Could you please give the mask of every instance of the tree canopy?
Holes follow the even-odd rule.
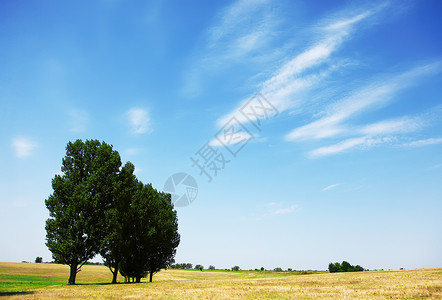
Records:
[[[55,262],[70,265],[69,284],[75,284],[76,274],[80,271],[81,266],[97,254],[101,254],[105,263],[113,274],[112,282],[116,283],[118,271],[127,276],[134,278],[138,281],[149,273],[151,282],[153,274],[173,263],[179,240],[177,216],[171,201],[171,195],[157,191],[151,185],[139,182],[134,175],[134,165],[129,162],[122,167],[120,157],[117,151],[113,150],[111,145],[95,140],[69,142],[66,147],[66,155],[62,161],[62,175],[56,175],[52,181],[53,192],[45,202],[51,216],[46,222],[46,244],[51,252]]]
[[[343,261],[341,264],[337,262],[335,263],[330,263],[328,268],[330,273],[341,272],[352,272],[365,271],[363,270],[365,269],[358,265],[354,266],[347,262],[348,261]]]
[[[73,143],[69,142],[66,147],[66,155],[62,161],[61,175],[56,175],[52,181],[53,193],[45,202],[51,216],[46,222],[47,240],[46,245],[52,253],[53,257],[56,262],[69,265],[70,269],[69,284],[75,284],[75,278],[82,265],[92,258],[99,252],[105,228],[105,215],[112,198],[112,185],[119,171],[121,164],[119,153],[113,150],[111,145],[94,140],[88,140],[84,142],[78,140]]]

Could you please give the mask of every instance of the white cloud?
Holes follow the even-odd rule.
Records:
[[[441,71],[441,61],[430,64],[424,64],[406,71],[389,74],[371,81],[361,87],[346,92],[346,96],[327,106],[321,111],[314,110],[312,114],[321,118],[295,128],[284,137],[288,141],[319,140],[327,138],[339,138],[333,144],[319,147],[309,152],[309,157],[317,157],[340,153],[356,148],[365,149],[378,145],[396,142],[396,135],[417,131],[428,123],[425,119],[408,116],[366,124],[356,125],[350,123],[354,117],[379,109],[391,103],[401,91],[417,82],[423,76]],[[324,80],[336,71],[355,63],[346,59],[337,60],[333,55],[364,26],[376,24],[381,11],[390,6],[389,1],[355,9],[344,9],[307,30],[311,35],[306,48],[284,63],[266,80],[262,82],[258,93],[264,96],[280,113],[289,109],[298,113],[311,113],[311,97],[305,97],[305,94],[323,87]],[[266,5],[266,1],[237,1],[226,14],[222,26],[214,28],[212,37],[215,45],[226,37],[240,24],[239,16],[245,13],[244,6],[254,2],[255,8]],[[246,97],[234,109],[217,120],[217,124],[220,128],[234,116],[240,123],[254,122],[258,116],[254,119],[247,118],[239,110],[250,100]],[[248,27],[248,34],[240,35],[245,49],[253,49],[260,32]],[[215,139],[211,145],[220,145]],[[223,31],[224,25],[227,30]]]
[[[287,214],[295,212],[298,208],[298,205],[291,205],[291,206],[280,208],[273,211],[272,214],[275,215]]]
[[[295,56],[283,65],[268,79],[261,83],[261,88],[259,92],[263,95],[281,112],[291,108],[301,101],[300,99],[295,97],[299,93],[313,87],[339,67],[339,64],[325,64],[330,62],[330,56],[348,39],[349,39],[357,24],[381,9],[379,8],[364,11],[363,13],[344,11],[350,15],[345,18],[340,16],[330,20],[314,36],[315,41],[313,41],[311,46]],[[249,99],[245,99],[231,112],[220,118],[217,123],[219,127],[234,115],[241,121],[247,121],[238,112],[239,108]],[[312,69],[321,65],[325,67],[309,74],[302,74]]]
[[[258,13],[263,7],[271,1],[266,0],[238,0],[228,7],[221,13],[218,24],[212,27],[209,32],[209,47],[212,48],[218,46],[221,41],[226,39],[230,39],[232,34],[234,35],[238,33],[238,31],[247,32],[250,27],[247,23],[250,22],[250,17]]]
[[[140,134],[148,132],[150,130],[149,126],[150,120],[149,114],[148,114],[147,110],[142,109],[138,108],[132,108],[134,109],[130,109],[127,113],[127,117],[131,128],[131,132],[135,134]]]
[[[295,128],[284,137],[288,141],[318,140],[334,138],[333,145],[324,145],[309,152],[309,157],[320,157],[340,153],[354,149],[366,149],[376,145],[392,143],[399,139],[394,135],[413,132],[422,128],[428,123],[425,118],[408,116],[387,120],[382,120],[369,124],[351,124],[354,117],[374,111],[387,105],[397,98],[398,93],[418,82],[423,76],[440,72],[442,63],[424,64],[406,71],[390,73],[369,81],[365,85],[353,87],[360,81],[354,81],[352,86],[337,89],[345,92],[345,96],[331,104],[327,104],[336,97],[326,97],[320,100],[325,109],[321,111],[313,110],[310,95],[313,91],[324,90],[324,85],[329,84],[325,79],[345,67],[359,65],[350,59],[334,58],[341,47],[363,28],[378,23],[376,19],[385,8],[391,6],[389,2],[379,3],[373,5],[369,4],[357,9],[346,8],[303,31],[310,33],[309,40],[305,42],[305,48],[284,62],[265,80],[260,83],[258,94],[262,95],[279,113],[290,110],[294,113],[313,114],[313,121]],[[274,36],[278,36],[274,21],[271,16],[263,22],[263,28],[255,24],[245,26],[242,20],[251,13],[261,11],[270,4],[266,1],[239,0],[225,10],[218,25],[211,29],[210,47],[218,49],[224,42],[229,41],[229,54],[212,56],[219,62],[222,57],[240,56],[244,53],[252,53],[256,47],[260,49],[270,41],[261,38],[271,32]],[[259,116],[248,118],[239,111],[251,98],[243,98],[234,109],[217,120],[217,126],[222,127],[233,117],[243,124],[264,118]],[[288,58],[287,52],[294,49],[281,47],[284,56]],[[216,139],[209,143],[214,146],[221,145]]]
[[[427,138],[429,139],[424,139],[411,142],[407,144],[405,144],[405,146],[412,147],[421,147],[431,145],[441,144],[442,142],[442,138]]]
[[[345,140],[333,145],[318,148],[309,152],[309,157],[315,158],[345,152],[353,148],[357,147],[361,149],[365,149],[381,144],[394,142],[394,138],[389,137],[373,138],[369,136],[364,136],[362,137],[352,138]]]
[[[293,106],[294,104],[287,101],[293,94],[299,93],[313,86],[318,83],[321,79],[329,75],[331,69],[326,71],[319,74],[315,74],[306,76],[302,78],[298,78],[288,83],[283,87],[274,91],[273,93],[269,93],[264,97],[277,109],[278,113],[284,111]],[[239,105],[231,112],[223,116],[217,121],[217,125],[220,127],[227,123],[231,118],[235,117],[239,122],[244,123],[248,123],[250,120],[246,118],[243,114],[240,113],[240,109],[250,100],[250,97],[239,102]],[[251,120],[254,121],[258,118],[253,118]],[[259,94],[263,95],[262,93]]]
[[[275,30],[280,22],[280,20],[273,12],[272,5],[272,1],[264,0],[238,0],[221,11],[219,15],[215,17],[214,25],[208,29],[206,38],[189,69],[184,72],[184,82],[183,93],[188,96],[193,97],[200,95],[203,90],[205,77],[209,76],[236,64],[253,64],[263,59],[262,53],[266,53],[265,57],[269,62],[273,56],[268,54],[273,52],[269,46],[275,37]]]
[[[139,148],[128,148],[124,150],[124,154],[127,156],[133,156],[138,154],[142,152],[143,151]]]
[[[19,158],[23,158],[31,155],[33,150],[37,147],[37,144],[26,138],[22,137],[17,137],[12,140],[12,146],[15,152],[15,155]]]
[[[294,213],[295,212],[299,209],[299,206],[294,204],[290,205],[285,204],[281,202],[269,202],[268,204],[267,202],[265,209],[265,213],[264,213],[256,218],[256,220],[262,221],[268,219],[273,218],[277,216]]]
[[[368,11],[357,15],[356,16],[340,20],[335,20],[330,24],[326,26],[325,27],[326,30],[333,30],[331,31],[339,30],[343,30],[347,29],[351,25],[358,22],[367,17],[374,12],[372,11]]]
[[[132,172],[136,175],[142,172],[143,170],[141,168],[135,167],[134,172]]]
[[[341,185],[340,183],[336,183],[338,184],[333,184],[326,187],[321,190],[323,191],[327,191],[335,188]]]
[[[406,72],[390,76],[393,79],[374,82],[356,91],[351,95],[327,107],[323,113],[325,116],[306,125],[296,128],[286,135],[285,139],[289,141],[312,139],[319,139],[331,137],[345,133],[349,133],[349,127],[342,124],[342,122],[347,120],[354,116],[385,105],[393,99],[397,92],[408,87],[416,82],[419,77],[439,71],[440,67],[440,62],[430,64],[417,67]],[[403,117],[405,118],[388,121],[383,121],[366,127],[362,129],[362,133],[368,134],[393,132],[404,131],[409,131],[418,129],[422,124],[410,117]]]
[[[400,133],[407,133],[415,131],[422,128],[426,124],[421,118],[415,117],[403,117],[401,118],[395,119],[382,121],[368,125],[367,125],[359,131],[364,134],[374,135]]]
[[[309,152],[309,156],[313,158],[341,153],[354,148],[365,149],[372,147],[376,145],[398,143],[399,140],[398,135],[410,133],[421,129],[428,124],[428,120],[424,119],[430,114],[423,114],[420,116],[408,116],[394,119],[386,120],[364,126],[360,128],[352,129],[346,129],[348,134],[361,134],[363,136],[346,139],[332,145],[321,147]],[[408,147],[418,147],[442,143],[442,138],[431,138],[412,142],[401,145]],[[328,132],[323,130],[322,129],[321,133]]]
[[[251,137],[248,133],[242,132],[238,132],[234,134],[234,138],[229,139],[224,141],[223,140],[224,144],[220,142],[217,138],[213,138],[209,143],[210,146],[218,147],[221,146],[225,146],[234,145],[245,140],[247,140],[251,138],[251,141],[254,141],[263,142],[267,140],[265,138],[257,139],[260,135],[254,135]]]
[[[70,131],[77,133],[82,132],[86,130],[89,119],[88,113],[85,111],[77,109],[74,109],[69,112],[70,122]]]

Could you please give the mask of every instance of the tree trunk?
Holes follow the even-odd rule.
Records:
[[[116,267],[112,273],[113,273],[113,275],[112,284],[116,284],[117,282],[118,271],[118,267]]]
[[[74,263],[70,265],[70,275],[68,283],[71,285],[75,285],[75,279],[76,279],[78,263]]]
[[[140,283],[141,279],[141,277],[136,277],[136,283]]]
[[[150,273],[149,271],[149,282],[152,282],[153,274],[152,270]]]

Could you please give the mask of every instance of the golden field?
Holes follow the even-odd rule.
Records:
[[[352,273],[323,273],[301,275],[295,272],[223,271],[163,270],[154,276],[154,282],[149,283],[145,280],[138,284],[108,284],[111,280],[111,273],[106,267],[85,265],[77,277],[77,285],[73,286],[66,285],[70,268],[66,266],[51,264],[15,263],[0,263],[0,296],[9,299],[78,299],[82,298],[99,299],[388,299],[442,299],[442,269],[426,269],[391,271],[376,271]],[[48,286],[35,288],[34,286],[39,279]]]

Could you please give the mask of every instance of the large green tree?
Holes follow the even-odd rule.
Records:
[[[107,225],[106,216],[111,208],[114,190],[113,185],[118,175],[121,162],[118,152],[113,150],[111,145],[94,140],[69,142],[66,147],[66,156],[62,159],[61,175],[56,175],[52,181],[53,192],[45,202],[48,209],[50,217],[46,222],[47,240],[46,244],[56,262],[69,265],[70,271],[69,284],[75,284],[76,274],[80,271],[80,267],[99,252],[103,242]]]
[[[178,232],[177,214],[173,207],[170,194],[161,193],[156,190],[149,184],[138,183],[136,191],[134,194],[126,222],[124,228],[124,235],[127,239],[122,260],[120,264],[122,274],[136,279],[137,283],[150,272],[150,281],[152,281],[153,274],[173,263],[176,250],[180,240]]]
[[[119,268],[119,264],[123,260],[128,243],[129,236],[125,232],[129,222],[134,222],[131,220],[130,209],[131,204],[138,182],[134,174],[135,167],[132,163],[128,162],[121,170],[113,186],[114,192],[111,208],[107,212],[106,235],[103,241],[100,253],[104,260],[105,265],[108,266],[113,275],[112,283],[117,283],[117,279]]]
[[[149,280],[151,283],[154,274],[164,268],[168,267],[175,262],[174,258],[180,241],[180,236],[178,232],[178,226],[177,213],[174,209],[171,199],[171,194],[157,192],[156,195],[155,200],[152,204],[152,210],[157,212],[153,217],[151,224],[150,238],[148,258]]]

